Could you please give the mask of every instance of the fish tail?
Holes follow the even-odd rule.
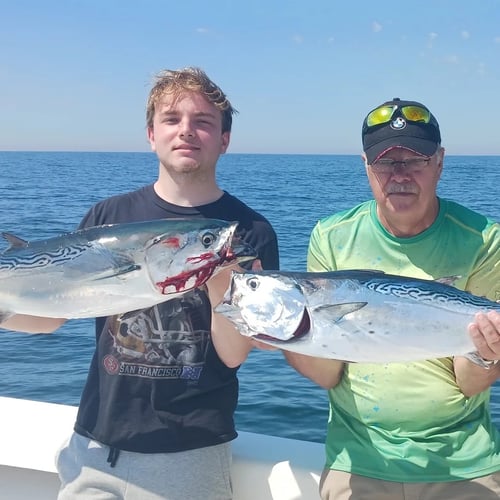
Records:
[[[14,315],[12,312],[8,311],[0,310],[0,324],[1,324],[9,318],[13,316]]]

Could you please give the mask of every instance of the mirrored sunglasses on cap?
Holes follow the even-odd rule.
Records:
[[[429,110],[423,107],[414,105],[406,105],[400,106],[396,104],[391,105],[383,105],[370,112],[367,116],[365,121],[366,127],[371,127],[389,122],[398,110],[405,119],[411,122],[418,122],[428,124],[432,121],[432,116]]]

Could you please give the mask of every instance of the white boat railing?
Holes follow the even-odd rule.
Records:
[[[0,397],[0,483],[1,497],[10,500],[55,500],[59,484],[54,462],[55,453],[70,434],[75,420],[77,407],[5,397]],[[318,485],[324,458],[324,448],[322,444],[239,431],[239,437],[233,441],[233,476],[234,500],[313,500],[318,497]]]

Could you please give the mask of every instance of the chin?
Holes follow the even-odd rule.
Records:
[[[386,206],[390,207],[393,211],[398,213],[413,210],[415,206],[417,201],[415,196],[409,196],[407,195],[403,196],[397,195],[399,196],[392,196],[388,197],[388,200]]]
[[[176,162],[175,162],[173,166],[174,166],[175,170],[182,172],[189,172],[198,170],[200,166],[200,162],[196,160],[192,159],[188,159],[186,158]]]

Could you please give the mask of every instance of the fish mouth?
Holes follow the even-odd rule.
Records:
[[[310,332],[311,328],[311,319],[307,309],[304,309],[302,317],[300,322],[297,328],[290,338],[285,340],[264,334],[258,334],[253,336],[256,340],[271,341],[281,343],[290,343],[298,340],[306,335]]]
[[[213,254],[205,254],[196,258],[198,261],[207,260],[207,263],[193,270],[188,271],[184,271],[174,276],[168,278],[161,282],[156,283],[163,295],[168,295],[172,293],[176,293],[185,292],[202,286],[214,274],[217,269],[222,266],[225,261],[218,253],[216,259]],[[194,278],[193,284],[188,286],[188,282],[192,280]],[[167,290],[171,287],[176,291],[171,292]]]
[[[208,253],[188,259],[192,263],[205,261],[206,263],[192,270],[184,271],[161,282],[156,283],[163,295],[168,295],[171,293],[178,293],[201,287],[218,269],[227,265],[252,260],[256,258],[256,252],[251,246],[243,242],[238,242],[234,245],[224,245],[221,250],[215,253]],[[193,285],[187,286],[189,281],[193,281]],[[168,291],[169,288],[173,288],[173,292]]]
[[[254,248],[245,242],[238,240],[231,245],[223,249],[221,253],[219,254],[224,263],[240,263],[253,260],[257,257],[257,253]]]

